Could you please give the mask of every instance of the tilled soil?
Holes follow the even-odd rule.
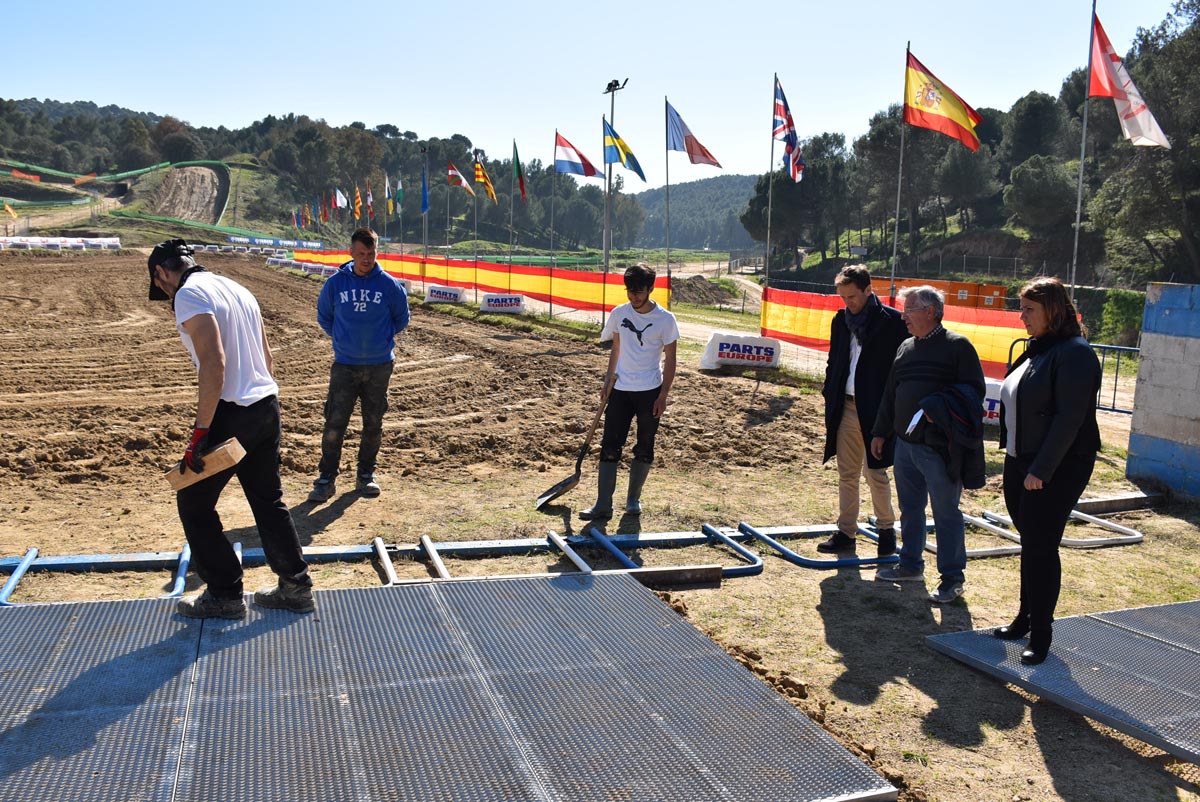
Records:
[[[162,471],[179,459],[194,416],[195,373],[175,330],[168,304],[146,301],[146,272],[139,256],[76,255],[50,259],[0,254],[0,487],[4,488],[0,534],[0,552],[11,554],[35,545],[45,553],[100,553],[124,550],[120,542],[137,541],[139,550],[177,550],[180,534]],[[417,308],[410,328],[399,337],[380,461],[382,477],[403,484],[406,512],[452,506],[437,499],[438,484],[502,480],[514,498],[497,502],[520,507],[569,473],[596,404],[608,352],[597,343],[542,338]],[[816,460],[819,420],[782,420],[779,415],[791,402],[764,396],[750,379],[706,377],[684,366],[672,407],[661,428],[659,470],[690,472],[717,466],[753,467]],[[300,502],[316,471],[331,348],[314,317],[319,283],[270,269],[244,257],[208,255],[206,265],[251,287],[260,301],[275,356],[284,425],[283,474],[289,501]],[[724,437],[731,394],[754,400],[735,421],[754,428],[754,438]],[[488,520],[438,535],[466,537],[482,526],[499,536],[529,531],[528,522]],[[339,543],[323,525],[304,521],[302,531],[314,543]],[[353,469],[357,418],[348,435],[343,469]]]
[[[941,610],[930,606],[922,590],[875,583],[869,570],[806,571],[765,553],[766,569],[760,576],[670,595],[674,606],[901,788],[901,800],[1198,799],[1195,772],[1146,747],[952,662],[922,645],[925,634],[1006,623],[1015,600],[1017,577],[1015,558],[971,561],[967,596]],[[399,337],[379,474],[385,493],[365,500],[347,486],[325,506],[303,502],[316,472],[331,347],[314,320],[318,282],[266,268],[259,260],[209,255],[207,266],[250,287],[263,307],[281,388],[284,494],[306,545],[362,545],[379,536],[389,543],[412,544],[424,533],[438,540],[526,538],[579,531],[573,512],[591,502],[596,448],[585,462],[582,485],[540,514],[531,508],[540,493],[570,474],[596,404],[608,353],[600,344],[491,326],[417,306],[410,329]],[[45,555],[178,551],[183,540],[170,490],[161,473],[181,456],[194,414],[196,374],[177,336],[168,304],[148,302],[145,258],[137,255],[0,253],[0,556],[16,556],[35,546]],[[811,385],[757,383],[752,377],[702,375],[685,355],[662,431],[641,525],[648,531],[678,531],[745,520],[770,525],[828,522],[836,512],[836,471],[821,462],[823,428],[819,397]],[[1122,550],[1064,553],[1064,615],[1200,597],[1193,512],[1144,513],[1132,524],[1147,531],[1147,543]],[[171,582],[167,571],[78,574],[30,573],[18,587],[14,602],[158,596]],[[513,573],[564,569],[557,557],[544,555],[490,561],[450,560],[454,573]],[[228,488],[218,506],[231,539],[257,546],[252,519],[236,486]],[[361,563],[314,566],[318,588],[377,584],[377,568]],[[728,554],[694,548],[674,557],[646,549],[637,557],[649,562],[734,562]],[[426,564],[402,561],[396,568],[403,578],[430,576]],[[353,470],[358,418],[348,434],[342,470]],[[978,500],[997,508],[995,476]],[[251,587],[269,580],[264,568],[248,570]],[[637,531],[637,522],[620,521],[621,531]]]

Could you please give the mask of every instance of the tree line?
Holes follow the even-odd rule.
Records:
[[[316,206],[337,187],[351,197],[356,186],[365,200],[368,181],[374,198],[375,226],[383,229],[385,181],[402,203],[387,225],[392,238],[413,242],[421,239],[421,174],[428,164],[429,240],[433,245],[444,241],[447,216],[455,241],[469,237],[476,225],[481,239],[509,241],[509,195],[515,191],[512,229],[518,246],[550,248],[552,226],[555,248],[602,247],[604,193],[599,180],[576,180],[535,159],[523,163],[527,194],[524,203],[512,182],[513,158],[491,158],[462,134],[423,139],[390,123],[369,129],[359,121],[340,128],[302,115],[268,116],[242,129],[195,127],[173,117],[141,113],[91,103],[0,99],[0,155],[13,160],[80,174],[134,170],[160,163],[199,160],[250,161],[266,170],[270,186],[259,193],[255,214],[278,225],[288,224],[298,203]],[[616,176],[612,211],[613,247],[633,247],[645,217],[640,205],[623,191],[623,178]],[[475,158],[479,158],[494,183],[498,202],[480,197],[476,224],[471,195],[447,182],[449,161],[482,193],[482,185],[473,184]]]
[[[973,241],[1070,262],[1088,71],[1080,67],[1064,79],[1057,97],[1036,90],[1020,98],[1008,111],[979,107],[983,122],[975,129],[982,143],[977,153],[934,131],[906,128],[898,251],[904,264],[939,248],[970,247],[972,233],[1005,229],[1008,239],[978,238]],[[1123,138],[1111,99],[1094,97],[1090,102],[1084,164],[1084,215],[1080,239],[1080,261],[1099,280],[1105,270],[1121,273],[1130,284],[1158,277],[1200,282],[1200,84],[1193,76],[1200,59],[1200,0],[1179,0],[1165,20],[1153,29],[1140,29],[1125,64],[1173,147],[1135,147]],[[837,258],[852,244],[868,245],[874,257],[890,258],[896,205],[903,107],[897,104],[872,116],[868,132],[848,144],[841,133],[823,133],[802,142],[806,166],[802,183],[792,183],[782,171],[760,178],[740,220],[760,243],[766,238],[769,179],[774,187],[771,235],[775,262],[785,267],[802,246]]]
[[[982,107],[978,153],[934,132],[910,127],[905,132],[900,242],[892,243],[902,122],[899,104],[875,113],[865,134],[849,143],[841,133],[821,133],[802,142],[806,165],[802,183],[792,183],[782,172],[758,177],[725,176],[672,188],[672,246],[683,248],[735,249],[766,238],[768,182],[773,182],[772,247],[778,265],[788,265],[801,247],[837,258],[853,245],[868,247],[872,259],[889,257],[895,243],[903,261],[921,260],[931,254],[985,253],[1067,263],[1071,254],[1083,112],[1088,75],[1083,67],[1065,77],[1057,96],[1031,91],[1006,111]],[[542,248],[567,248],[602,247],[604,196],[601,181],[560,175],[537,158],[523,163],[529,200],[515,199],[510,233],[511,153],[491,157],[462,134],[424,139],[393,124],[335,126],[302,115],[269,116],[241,129],[193,127],[178,119],[82,102],[0,100],[0,156],[65,171],[103,173],[194,159],[249,160],[262,167],[270,185],[259,194],[255,216],[286,226],[297,204],[317,202],[338,186],[347,194],[371,181],[379,229],[385,175],[394,189],[403,182],[401,212],[386,222],[390,238],[414,242],[421,238],[421,166],[429,164],[429,242],[443,242],[448,215],[454,241],[470,238],[474,222],[471,196],[445,181],[448,160],[471,182],[476,156],[491,175],[499,200],[478,199],[479,238]],[[1140,29],[1125,64],[1174,147],[1134,148],[1122,138],[1111,100],[1092,99],[1085,146],[1085,215],[1080,237],[1080,264],[1087,278],[1103,280],[1119,273],[1129,285],[1160,277],[1200,282],[1200,85],[1192,74],[1200,59],[1200,0],[1179,0],[1158,27]],[[618,248],[662,246],[666,241],[664,190],[628,195],[618,174],[613,205],[613,245]]]

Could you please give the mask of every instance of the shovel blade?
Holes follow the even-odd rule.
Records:
[[[568,492],[577,486],[581,478],[581,473],[575,473],[575,474],[559,482],[539,496],[535,504],[535,509],[540,509],[554,499]]]

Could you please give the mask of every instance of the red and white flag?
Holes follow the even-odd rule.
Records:
[[[686,152],[691,163],[695,164],[700,163],[721,167],[720,163],[716,159],[695,137],[686,124],[671,105],[667,101],[666,111],[667,151],[673,150]]]
[[[474,198],[475,192],[464,178],[460,171],[452,163],[448,161],[448,184],[455,186],[460,186],[468,192]]]
[[[1098,16],[1093,16],[1094,27],[1088,97],[1109,97],[1114,100],[1123,134],[1134,146],[1159,146],[1170,149],[1169,142],[1132,81],[1122,61],[1114,49],[1099,21]]]

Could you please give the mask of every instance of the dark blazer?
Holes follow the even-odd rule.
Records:
[[[938,449],[947,466],[947,472],[951,479],[961,480],[964,488],[977,489],[985,486],[986,472],[984,448],[983,399],[974,385],[967,383],[956,384],[922,399],[920,406],[934,426],[943,432],[946,442],[945,450]]]
[[[1044,351],[1032,356],[1028,350],[1015,361],[1009,373],[1027,360],[1031,363],[1019,382],[1016,395],[1017,456],[1031,460],[1029,472],[1046,482],[1050,481],[1065,457],[1093,459],[1101,444],[1096,417],[1096,402],[1101,380],[1101,368],[1093,350],[1083,337],[1060,338]],[[1000,410],[1000,444],[1003,449],[1008,439],[1003,404]]]
[[[898,347],[909,335],[898,311],[882,304],[868,323],[854,381],[856,407],[865,447],[868,467],[878,469],[892,466],[895,440],[888,439],[882,460],[876,460],[870,453],[871,428],[874,424],[888,375]],[[850,368],[850,340],[852,335],[845,321],[845,308],[837,312],[831,324],[830,343],[823,393],[825,404],[826,441],[823,461],[827,461],[837,453],[837,434],[845,404],[845,390]]]

